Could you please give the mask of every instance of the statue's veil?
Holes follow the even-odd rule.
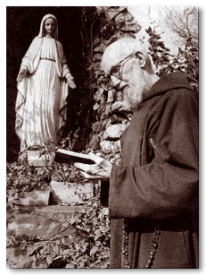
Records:
[[[54,33],[54,38],[58,40],[58,25],[57,18],[52,14],[46,14],[42,19],[40,26],[40,30],[38,36],[39,37],[44,37],[45,33],[44,28],[44,24],[45,20],[49,18],[53,18],[56,22],[56,29]]]

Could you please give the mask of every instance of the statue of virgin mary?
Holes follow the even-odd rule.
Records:
[[[48,14],[43,17],[41,22],[39,34],[33,40],[22,60],[22,61],[17,79],[17,87],[18,91],[16,103],[16,120],[15,129],[21,143],[20,148],[20,154],[26,150],[37,147],[42,148],[46,148],[53,145],[56,145],[61,138],[62,134],[62,130],[66,121],[66,111],[68,91],[69,87],[76,88],[66,60],[62,45],[58,39],[58,26],[57,19],[53,14]]]

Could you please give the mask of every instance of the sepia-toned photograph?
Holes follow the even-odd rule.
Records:
[[[106,6],[9,6],[5,7],[6,19],[6,264],[9,269],[199,269],[199,117],[199,100],[198,6],[164,6],[160,5]]]

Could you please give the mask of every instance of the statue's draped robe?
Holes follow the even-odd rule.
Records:
[[[29,147],[36,145],[41,146],[45,146],[53,144],[57,144],[61,136],[63,126],[65,125],[66,117],[66,110],[68,91],[68,85],[65,78],[66,76],[70,75],[70,73],[61,43],[57,39],[42,37],[35,37],[22,60],[20,71],[25,67],[28,73],[26,77],[17,84],[18,92],[16,103],[16,121],[15,130],[20,139],[21,143],[20,152]]]

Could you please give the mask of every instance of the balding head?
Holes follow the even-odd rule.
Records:
[[[109,74],[112,67],[119,63],[119,62],[123,60],[128,56],[133,53],[140,52],[145,56],[145,60],[149,58],[148,54],[142,43],[138,40],[133,38],[127,37],[126,38],[122,38],[114,42],[107,47],[102,57],[101,68],[101,69],[105,71],[105,73]]]
[[[102,57],[101,67],[105,73],[110,74],[113,85],[116,86],[116,78],[118,81],[118,83],[123,83],[128,88],[127,92],[124,97],[133,110],[138,103],[141,102],[144,94],[148,93],[153,84],[157,81],[159,77],[155,74],[151,60],[145,46],[140,40],[132,38],[126,37],[128,38],[122,38],[109,45],[106,49]]]

